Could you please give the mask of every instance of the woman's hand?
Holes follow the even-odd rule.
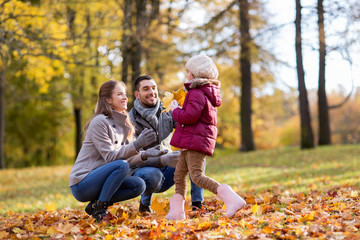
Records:
[[[147,160],[150,157],[158,157],[167,153],[169,151],[167,150],[159,150],[159,146],[158,146],[148,149],[141,153],[141,157],[143,161]]]
[[[145,147],[151,144],[157,140],[157,136],[154,130],[152,129],[144,129],[133,143],[137,151],[140,149]]]

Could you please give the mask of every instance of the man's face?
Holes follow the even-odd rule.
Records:
[[[157,86],[155,80],[151,79],[152,80],[144,80],[140,82],[139,87],[139,91],[136,91],[134,92],[135,96],[144,107],[150,108],[155,106],[158,100],[158,91]]]

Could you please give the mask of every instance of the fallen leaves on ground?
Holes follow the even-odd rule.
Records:
[[[299,193],[280,192],[276,193],[267,191],[255,195],[251,194],[243,196],[248,203],[245,208],[240,211],[232,218],[227,218],[223,216],[224,211],[222,202],[214,198],[206,200],[205,205],[209,210],[191,211],[189,199],[186,203],[186,211],[187,219],[180,221],[169,221],[164,218],[168,210],[168,199],[155,198],[153,204],[154,214],[142,215],[138,213],[138,201],[130,201],[125,204],[116,204],[111,207],[105,221],[97,223],[82,210],[70,209],[53,210],[53,206],[49,207],[47,211],[41,211],[30,214],[10,212],[5,216],[0,216],[0,239],[42,239],[46,238],[57,239],[104,239],[108,240],[117,239],[254,239],[360,239],[360,210],[359,193],[355,188],[345,187],[325,192],[314,191],[309,194]]]

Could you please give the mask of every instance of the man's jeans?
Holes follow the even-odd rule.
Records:
[[[129,172],[129,166],[127,162],[122,160],[117,160],[106,164],[92,171],[79,183],[71,187],[72,193],[77,200],[81,202],[94,201],[94,200],[107,201],[114,203],[134,198],[140,195],[144,192],[146,186],[144,180],[138,177],[130,176],[126,176]]]
[[[146,206],[150,206],[151,202],[152,194],[155,193],[160,193],[164,192],[174,185],[174,175],[175,169],[167,166],[161,169],[153,167],[144,167],[137,169],[133,175],[141,178],[145,181],[146,187],[145,191],[141,196],[141,203]],[[191,180],[191,196],[192,202],[198,202],[203,201],[203,189],[195,185]],[[205,164],[204,167],[205,169]]]

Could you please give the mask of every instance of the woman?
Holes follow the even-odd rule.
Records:
[[[106,216],[108,207],[114,203],[130,199],[141,195],[145,189],[145,183],[141,178],[132,176],[127,176],[131,166],[144,162],[149,157],[157,157],[167,152],[154,149],[154,148],[139,152],[139,150],[156,141],[156,134],[153,130],[145,129],[135,141],[134,136],[134,128],[128,117],[127,111],[127,105],[126,86],[121,82],[111,80],[106,82],[100,87],[99,94],[94,116],[90,120],[85,126],[86,134],[84,142],[75,162],[69,177],[69,185],[74,196],[77,200],[82,202],[91,201],[84,210],[90,215],[96,219],[96,221],[100,221]]]

